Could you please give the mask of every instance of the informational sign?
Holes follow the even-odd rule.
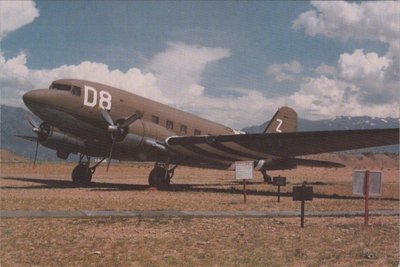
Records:
[[[296,201],[301,201],[301,225],[302,229],[304,227],[305,207],[305,201],[309,201],[313,200],[313,187],[304,185],[300,186],[297,186],[293,187],[293,200]]]
[[[286,177],[276,176],[278,177],[273,177],[273,185],[278,186],[286,186]]]
[[[253,179],[254,164],[253,161],[238,161],[236,162],[235,163],[235,171],[236,179],[238,180],[242,180]]]
[[[297,186],[293,187],[293,200],[296,201],[309,201],[313,200],[313,187],[309,186]]]
[[[357,170],[353,172],[353,182],[352,189],[353,195],[358,196],[365,196],[365,188],[366,184],[365,183],[366,171],[364,170]],[[381,172],[377,171],[370,171],[369,174],[369,196],[381,196],[382,192],[381,193],[382,187]]]

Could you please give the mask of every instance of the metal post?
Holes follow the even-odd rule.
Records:
[[[243,179],[243,184],[244,198],[244,202],[246,205],[247,199],[246,184],[246,179]]]
[[[280,202],[280,185],[278,185],[278,202]]]
[[[305,202],[303,199],[301,202],[301,227],[304,228],[304,214],[305,206]]]
[[[370,179],[370,173],[368,169],[365,174],[365,192],[364,190],[365,196],[365,209],[364,222],[364,226],[368,226],[369,209],[368,206],[369,195]]]

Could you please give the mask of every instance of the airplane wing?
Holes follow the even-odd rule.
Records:
[[[399,128],[394,128],[390,129],[353,130],[333,131],[296,132],[278,133],[271,133],[210,136],[170,137],[166,140],[166,144],[173,149],[179,146],[189,150],[200,147],[204,148],[208,146],[215,151],[216,150],[232,155],[241,156],[254,159],[262,159],[269,155],[288,158],[305,155],[348,150],[364,148],[369,147],[399,144]]]

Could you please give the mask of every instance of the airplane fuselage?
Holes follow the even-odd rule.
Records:
[[[141,118],[129,126],[126,138],[117,143],[113,158],[124,160],[153,161],[169,161],[173,163],[192,165],[199,165],[199,160],[206,166],[213,165],[220,168],[224,168],[230,165],[227,161],[212,161],[191,151],[184,151],[187,153],[175,153],[169,150],[162,154],[164,141],[171,136],[219,135],[236,134],[234,130],[225,126],[146,98],[106,85],[88,81],[72,79],[55,80],[49,89],[39,89],[31,91],[24,95],[24,102],[32,112],[45,122],[83,142],[86,146],[65,152],[84,152],[92,156],[105,157],[109,152],[110,135],[106,130],[108,125],[101,116],[100,109],[107,110],[114,121],[126,119],[130,114],[137,112],[141,113]],[[50,147],[57,150],[66,149],[61,148]]]
[[[294,169],[297,165],[335,168],[344,166],[339,163],[299,158],[299,156],[385,145],[398,144],[399,129],[385,129],[330,131],[297,132],[297,113],[289,107],[280,107],[263,132],[255,134],[245,134],[228,127],[149,99],[110,86],[88,81],[72,79],[55,80],[48,89],[37,89],[24,94],[23,99],[27,107],[43,121],[40,125],[27,118],[37,136],[19,136],[25,139],[38,143],[57,151],[57,156],[66,160],[70,153],[80,154],[79,162],[72,172],[72,180],[77,183],[87,183],[91,181],[92,175],[98,165],[90,166],[90,157],[96,157],[112,159],[138,161],[151,161],[156,163],[149,176],[149,184],[157,187],[169,185],[176,166],[181,165],[225,169],[234,169],[235,161],[252,161],[256,170],[261,170],[265,181],[270,182],[271,178],[266,174],[266,170]],[[35,160],[37,154],[36,145]]]

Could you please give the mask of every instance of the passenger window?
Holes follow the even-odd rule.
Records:
[[[184,135],[188,134],[187,133],[187,126],[185,125],[181,125],[180,129],[180,133]]]
[[[76,86],[73,86],[71,92],[73,95],[77,96],[81,96],[81,88]]]
[[[167,120],[166,124],[166,128],[169,129],[171,129],[172,131],[173,127],[173,122],[169,120]]]
[[[201,135],[201,131],[197,129],[194,130],[194,135]]]
[[[152,122],[156,124],[159,124],[159,117],[157,116],[152,115]]]

